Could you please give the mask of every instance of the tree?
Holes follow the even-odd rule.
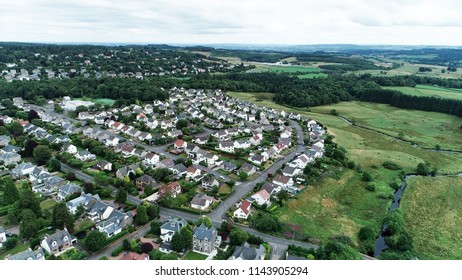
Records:
[[[160,223],[156,221],[152,221],[150,225],[151,225],[150,233],[158,236],[160,235],[161,225]]]
[[[18,243],[18,239],[16,238],[8,238],[3,244],[3,245],[6,250],[10,250],[14,248],[17,244]]]
[[[92,253],[97,251],[103,248],[106,244],[106,238],[104,234],[97,230],[92,230],[94,231],[90,232],[85,241],[85,247],[88,251]]]
[[[9,205],[14,203],[19,200],[20,196],[19,192],[14,183],[10,177],[5,177],[7,178],[0,180],[0,185],[3,185],[4,189],[3,190],[3,199],[1,202],[2,205]]]
[[[159,207],[158,205],[151,204],[147,206],[146,210],[149,220],[152,220],[159,217]]]
[[[366,171],[364,171],[361,178],[363,181],[368,182],[372,181],[372,177],[370,173]]]
[[[83,185],[83,189],[85,193],[93,193],[94,189],[94,187],[93,183],[89,182],[85,182]]]
[[[33,153],[34,160],[36,161],[38,165],[42,165],[44,164],[51,158],[52,154],[52,153],[49,147],[45,145],[38,145],[38,146],[34,148]]]
[[[174,232],[176,233],[172,236],[171,243],[172,246],[175,251],[179,252],[192,247],[192,240],[193,236],[191,231],[188,227],[184,227],[178,232]]]
[[[268,214],[261,216],[254,216],[256,217],[252,219],[253,223],[253,226],[258,230],[266,232],[277,232],[281,230],[282,226],[281,224],[276,217],[274,217]]]
[[[22,125],[17,122],[12,122],[8,127],[8,129],[13,136],[15,138],[23,134],[23,129]]]
[[[199,225],[203,224],[208,228],[210,228],[212,225],[211,219],[208,217],[204,217],[202,218],[201,218],[197,220],[196,220],[195,224],[197,225],[195,226],[201,226]]]
[[[68,172],[66,175],[66,179],[70,181],[74,181],[77,180],[76,175],[74,172]]]
[[[178,120],[176,124],[176,128],[180,130],[183,128],[186,128],[187,127],[189,123],[188,120],[184,119],[179,119],[181,120]]]
[[[64,111],[64,110],[60,104],[56,103],[55,105],[54,103],[54,111],[58,113],[63,113]]]
[[[115,201],[122,203],[125,203],[128,197],[127,191],[121,188],[120,188],[117,193]]]
[[[33,156],[33,153],[34,149],[38,146],[38,144],[35,140],[31,139],[29,139],[25,141],[24,146],[24,155],[25,157],[29,157]]]
[[[419,175],[425,176],[429,174],[430,172],[430,165],[427,163],[420,163],[417,165],[416,172]]]
[[[376,238],[376,234],[372,228],[368,226],[366,227],[362,227],[359,232],[358,235],[359,240],[362,241],[374,239]]]
[[[351,247],[348,245],[340,242],[334,241],[329,241],[323,249],[322,259],[327,260],[360,260],[362,259],[359,253]]]
[[[281,190],[277,195],[278,199],[282,202],[287,201],[289,199],[289,195],[288,191],[284,190]]]
[[[61,164],[59,160],[54,157],[52,158],[51,158],[48,164],[48,165],[51,170],[51,172],[53,172],[60,171],[61,169]]]
[[[239,179],[242,181],[246,179],[247,179],[248,175],[246,172],[242,171],[239,173]]]
[[[135,217],[135,222],[139,225],[143,225],[147,223],[148,221],[148,217],[146,209],[146,206],[142,205],[139,205],[137,209],[137,213]]]
[[[33,191],[29,189],[25,189],[27,190],[22,191],[19,201],[18,208],[20,209],[18,210],[29,209],[33,212],[36,217],[40,217],[42,214],[41,212],[40,201]]]
[[[65,203],[59,203],[53,208],[52,217],[52,226],[56,228],[63,229],[65,226],[68,230],[72,230],[74,227],[74,219],[72,215],[69,211]]]
[[[32,122],[32,120],[36,119],[40,119],[40,117],[38,113],[34,110],[30,110],[28,113],[28,121],[31,122]]]
[[[230,244],[233,245],[240,245],[247,241],[249,237],[248,233],[245,231],[239,228],[236,227],[232,229],[230,235],[229,234]]]
[[[404,219],[402,215],[402,212],[398,209],[388,213],[384,220],[384,224],[387,226],[385,233],[387,235],[393,235],[398,233],[401,232],[404,227]]]
[[[37,219],[37,217],[32,210],[28,209],[24,209],[23,211],[22,209],[21,215],[22,219],[20,225],[20,233],[23,237],[27,239],[33,237],[37,235],[40,228],[40,225]]]

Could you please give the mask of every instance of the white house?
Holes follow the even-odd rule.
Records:
[[[167,221],[161,226],[160,233],[160,238],[161,238],[163,242],[170,242],[172,238],[175,233],[180,231],[183,227],[187,226],[187,221],[183,218],[181,219],[171,219]]]
[[[40,244],[40,245],[47,253],[52,255],[57,256],[63,253],[68,250],[73,248],[73,241],[71,236],[67,230],[68,229],[63,229],[65,230],[58,231],[55,233],[51,235],[45,235]]]
[[[233,216],[240,219],[246,219],[249,217],[250,213],[251,204],[249,201],[245,200],[244,200],[237,209],[233,212]]]
[[[148,165],[152,166],[157,164],[160,160],[160,159],[159,155],[155,154],[151,152],[148,152],[144,157],[143,163],[147,165]]]
[[[3,246],[3,243],[7,242],[6,241],[6,235],[5,231],[1,226],[0,228],[0,248],[4,247]]]
[[[273,179],[273,184],[275,184],[282,187],[283,189],[286,188],[293,186],[294,183],[292,178],[283,175],[277,174]]]
[[[257,204],[261,206],[265,204],[269,205],[271,203],[270,200],[270,194],[264,189],[262,189],[251,196],[251,197],[255,202]]]
[[[235,147],[233,142],[227,141],[225,142],[220,142],[218,146],[218,149],[222,151],[224,151],[230,153],[234,153],[235,151]]]
[[[202,194],[197,194],[191,201],[191,208],[197,209],[200,210],[205,210],[213,203],[214,199],[211,197],[205,194],[201,193]]]
[[[76,154],[77,152],[78,151],[76,146],[72,144],[68,143],[67,143],[63,144],[63,145],[61,149],[62,151],[70,154]]]

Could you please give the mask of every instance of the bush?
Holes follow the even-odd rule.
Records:
[[[125,250],[124,246],[120,246],[118,247],[111,252],[111,256],[114,257],[118,256],[121,253]]]
[[[383,167],[390,170],[401,170],[402,168],[402,167],[395,163],[391,162],[389,162],[387,161],[382,164]]]
[[[367,188],[365,189],[371,192],[375,192],[376,188],[375,185],[371,184],[367,184],[365,188]]]
[[[152,244],[150,243],[142,243],[140,247],[141,251],[141,252],[145,253],[149,253],[150,252],[154,249]]]
[[[361,178],[362,178],[363,181],[368,182],[372,181],[373,180],[371,174],[365,171],[364,171]]]

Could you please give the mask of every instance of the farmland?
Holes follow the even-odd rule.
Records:
[[[460,229],[462,226],[462,218],[459,214],[462,210],[462,177],[413,177],[408,180],[408,186],[402,198],[401,208],[404,214],[406,228],[412,235],[417,255],[420,259],[462,259],[462,236]]]
[[[416,96],[428,96],[442,98],[451,99],[462,100],[462,89],[443,88],[441,87],[421,85],[417,85],[416,87],[383,87],[387,89],[397,90],[405,94]]]

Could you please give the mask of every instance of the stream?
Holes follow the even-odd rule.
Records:
[[[400,200],[402,195],[404,191],[407,186],[407,179],[416,175],[407,175],[403,181],[399,189],[395,192],[394,196],[393,201],[389,209],[389,211],[396,210],[399,206]],[[385,243],[385,239],[383,235],[386,229],[386,225],[383,225],[382,229],[375,243],[374,256],[376,258],[378,258],[382,252],[384,250],[388,248],[387,244]]]

